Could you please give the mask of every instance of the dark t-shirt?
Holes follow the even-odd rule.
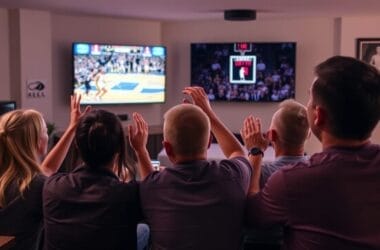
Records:
[[[169,167],[160,172],[155,172],[147,176],[141,184],[141,200],[144,214],[151,230],[152,235],[153,249],[179,250],[188,249],[200,250],[205,249],[231,250],[238,249],[240,243],[243,220],[243,212],[251,175],[251,170],[248,160],[243,157],[237,157],[231,160],[224,160],[219,163],[204,161],[196,161]]]
[[[42,189],[46,177],[42,175],[36,175],[33,179],[29,186],[21,197],[17,187],[13,182],[5,192],[5,196],[8,203],[6,207],[0,208],[0,235],[7,235],[16,236],[16,244],[13,249],[22,250],[31,249],[35,249],[42,227]]]
[[[368,144],[364,146],[354,148],[332,147],[312,156],[308,161],[299,163],[291,167],[285,167],[275,172],[266,184],[263,190],[255,196],[249,197],[247,204],[247,218],[250,224],[266,226],[280,223],[285,225],[284,249],[334,250],[339,249],[359,250],[366,249],[380,249],[380,146]]]
[[[77,168],[72,173],[59,173],[52,176],[47,180],[43,190],[43,202],[45,234],[45,240],[44,249],[111,249],[115,250],[122,249],[136,249],[136,227],[141,215],[139,203],[138,184],[135,182],[126,183],[120,182],[116,176],[108,170],[102,169],[92,169],[88,167],[82,166]]]

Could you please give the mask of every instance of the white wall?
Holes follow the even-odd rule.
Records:
[[[314,77],[313,72],[313,67],[323,60],[337,53],[337,46],[335,42],[335,35],[339,26],[336,19],[322,18],[314,18],[312,19],[299,19],[264,21],[246,22],[209,21],[193,22],[169,22],[163,24],[163,42],[168,48],[169,55],[167,68],[168,72],[168,93],[171,97],[164,110],[182,100],[181,90],[186,86],[190,86],[190,42],[223,42],[256,41],[264,42],[268,41],[297,41],[296,84],[296,100],[306,105],[308,98],[308,90]],[[274,103],[213,103],[212,105],[217,113],[232,131],[237,132],[241,129],[243,118],[250,114],[261,117],[264,130],[269,127],[271,117],[278,105]],[[320,150],[320,144],[313,136],[306,146],[306,152],[312,153]]]
[[[71,45],[72,41],[85,41],[109,43],[132,44],[165,44],[168,50],[167,104],[141,105],[108,106],[104,107],[116,113],[129,113],[136,111],[143,113],[150,124],[155,125],[161,124],[163,114],[168,108],[182,100],[181,90],[186,86],[190,86],[190,43],[195,42],[278,41],[296,41],[297,45],[296,99],[305,105],[308,98],[308,89],[313,78],[313,69],[316,64],[329,57],[338,53],[351,56],[355,55],[355,39],[359,37],[379,37],[379,31],[376,24],[380,22],[380,17],[340,18],[342,19],[321,18],[274,20],[258,20],[254,22],[199,21],[185,22],[166,22],[162,23],[153,21],[118,19],[114,18],[94,16],[73,16],[61,14],[28,11],[25,15],[29,15],[28,21],[35,23],[30,25],[35,28],[40,20],[44,20],[51,32],[50,36],[45,36],[51,46],[51,65],[40,64],[39,67],[44,67],[51,70],[52,87],[52,100],[49,104],[52,108],[54,122],[62,129],[67,125],[69,113],[69,96],[71,92],[72,72]],[[271,116],[277,108],[277,104],[265,103],[249,104],[231,103],[214,103],[213,107],[230,129],[235,132],[239,131],[243,118],[249,114],[253,114],[262,118],[264,129],[269,126]],[[12,40],[9,34],[13,22],[8,10],[0,9],[0,73],[2,77],[0,99],[9,99],[13,94],[11,80],[18,77],[13,76],[10,67],[10,59],[9,46]],[[312,153],[320,150],[320,143],[314,138],[307,143],[306,152]],[[379,143],[380,133],[378,126],[374,134],[374,141]],[[40,15],[38,17],[30,17],[31,13]],[[14,16],[21,23],[20,17]]]
[[[356,56],[356,38],[380,38],[380,31],[379,26],[380,20],[380,16],[376,17],[358,17],[342,18],[341,41],[341,49],[340,54],[348,56]],[[379,122],[372,135],[371,140],[375,143],[380,143],[380,125]]]
[[[53,116],[53,111],[54,109],[52,104],[53,100],[52,91],[52,70],[51,65],[52,61],[51,44],[51,36],[50,13],[45,11],[25,10],[19,10],[19,27],[20,37],[19,41],[20,49],[20,65],[19,70],[20,78],[19,87],[21,103],[20,103],[22,108],[31,108],[39,110],[44,116],[45,120],[50,122],[54,121]],[[35,81],[40,81],[44,83],[43,95],[28,95],[28,88],[27,83],[33,82]]]
[[[53,92],[54,120],[62,130],[68,122],[69,112],[69,97],[72,91],[72,69],[71,46],[72,42],[77,41],[83,41],[104,43],[127,44],[146,44],[148,45],[161,44],[161,25],[159,22],[138,20],[131,20],[92,16],[73,16],[57,14],[52,14],[52,33],[53,77],[54,87]],[[161,105],[157,104],[148,104],[144,105],[101,106],[101,108],[107,109],[118,114],[126,114],[131,115],[133,111],[142,112],[150,125],[157,125],[161,124]]]

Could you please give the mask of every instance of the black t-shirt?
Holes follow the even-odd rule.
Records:
[[[10,235],[16,237],[16,244],[13,249],[23,250],[35,249],[37,243],[42,229],[42,190],[46,177],[40,174],[35,176],[29,186],[21,197],[17,185],[13,182],[5,192],[5,196],[7,201],[7,205],[0,209],[0,235]]]
[[[52,176],[47,180],[43,190],[43,207],[45,232],[44,249],[111,249],[115,250],[122,249],[136,249],[136,227],[138,222],[141,218],[141,214],[139,200],[139,188],[138,183],[134,182],[126,183],[119,181],[117,177],[111,172],[105,169],[94,169],[84,166],[80,166],[70,173],[58,173]]]

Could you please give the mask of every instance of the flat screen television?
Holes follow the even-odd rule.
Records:
[[[16,109],[16,102],[14,101],[0,101],[0,116],[7,112],[11,111]]]
[[[78,93],[82,95],[81,104],[127,104],[150,103],[163,103],[165,100],[166,64],[166,48],[162,46],[147,46],[143,45],[139,46],[102,44],[90,43],[73,43],[72,47],[74,72],[73,83],[74,93]]]
[[[191,43],[191,85],[204,87],[210,101],[251,102],[279,102],[286,99],[295,97],[296,51],[296,42],[272,42],[268,43],[240,42],[235,43]]]

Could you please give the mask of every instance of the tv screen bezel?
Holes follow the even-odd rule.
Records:
[[[161,47],[164,49],[165,53],[164,77],[164,92],[163,90],[164,96],[163,101],[151,102],[146,101],[144,102],[124,102],[110,103],[108,102],[104,103],[98,102],[100,103],[84,103],[81,101],[80,105],[85,106],[89,105],[92,106],[111,106],[134,105],[142,105],[161,104],[165,104],[167,100],[167,66],[168,54],[167,47],[163,45],[149,44],[133,44],[125,43],[127,44],[115,43],[96,42],[80,41],[75,41],[71,43],[71,66],[72,71],[71,74],[72,79],[71,80],[71,94],[75,94],[75,79],[74,48],[75,44],[87,44],[91,45],[110,46],[120,46],[143,47]]]
[[[17,102],[12,100],[8,100],[10,101],[0,101],[0,107],[3,107],[5,105],[11,104],[15,107],[13,109],[3,113],[0,112],[0,116],[1,116],[6,113],[17,109]]]
[[[193,65],[192,58],[192,47],[195,45],[205,44],[206,45],[217,45],[245,43],[256,44],[293,44],[294,48],[294,93],[293,97],[288,98],[275,101],[276,100],[271,100],[265,101],[267,100],[253,101],[231,100],[222,100],[218,99],[214,100],[209,100],[210,102],[215,103],[237,103],[241,104],[245,103],[249,104],[270,103],[279,103],[285,100],[292,99],[296,99],[297,73],[297,42],[295,41],[256,41],[241,41],[235,42],[237,41],[231,42],[232,41],[218,42],[211,42],[205,41],[207,42],[191,42],[190,45],[190,86],[200,86],[192,82],[192,69]],[[229,84],[235,84],[233,83],[229,82],[231,83]]]

